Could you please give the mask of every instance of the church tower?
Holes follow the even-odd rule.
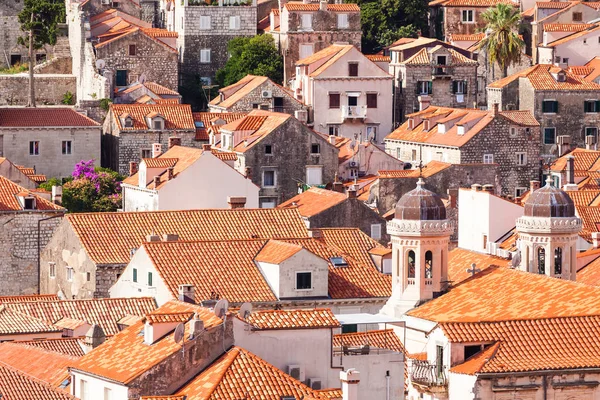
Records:
[[[567,193],[560,189],[552,186],[552,178],[546,179],[546,185],[530,194],[524,206],[524,216],[518,219],[516,226],[519,238],[519,252],[514,263],[520,270],[576,281],[576,258],[577,250],[576,245],[582,224],[581,219],[576,216],[574,203]]]
[[[392,251],[392,295],[382,310],[384,314],[399,317],[411,309],[426,301],[438,296],[446,288],[448,276],[448,244],[454,229],[452,222],[446,218],[446,209],[440,197],[436,194],[424,188],[424,180],[418,179],[417,188],[405,194],[396,204],[394,219],[387,224],[387,232],[391,235]]]

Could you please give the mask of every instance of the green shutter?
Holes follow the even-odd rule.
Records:
[[[595,112],[600,112],[600,100],[596,100],[595,103]]]
[[[417,81],[417,83],[415,89],[415,94],[420,94],[421,81]]]
[[[432,81],[428,81],[428,94],[432,94],[433,93],[432,86]]]
[[[133,282],[137,282],[137,269],[135,268],[133,268]]]
[[[553,111],[554,113],[558,113],[558,101],[554,101],[553,104]]]
[[[453,94],[457,92],[457,90],[458,82],[456,81],[452,81],[451,84],[451,91]]]
[[[466,95],[468,92],[468,81],[464,81],[464,94]]]
[[[148,286],[153,286],[152,281],[152,272],[148,272]]]
[[[590,112],[588,110],[588,101],[584,101],[584,113]]]

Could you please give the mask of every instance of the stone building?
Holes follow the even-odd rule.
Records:
[[[220,113],[243,112],[247,113],[255,109],[259,109],[289,114],[304,122],[307,122],[307,117],[306,106],[300,101],[295,98],[291,92],[278,85],[267,77],[250,75],[247,76],[235,83],[226,87],[219,89],[219,95],[213,99],[208,106],[210,112],[222,112]]]
[[[231,0],[217,0],[213,1],[195,0],[169,1],[161,0],[161,10],[162,20],[161,25],[170,31],[177,32],[177,47],[179,54],[179,60],[180,84],[196,76],[200,77],[205,84],[210,84],[217,70],[223,67],[229,58],[227,45],[230,40],[237,37],[254,37],[257,33],[257,11],[256,0],[241,1]]]
[[[244,118],[225,125],[220,128],[220,150],[236,152],[235,168],[241,173],[251,177],[252,181],[261,188],[259,202],[261,208],[274,207],[297,194],[300,186],[325,185],[333,181],[338,168],[338,149],[326,138],[312,130],[290,115],[259,110],[254,110]]]
[[[389,48],[390,58],[389,71],[394,77],[394,108],[395,123],[399,124],[404,121],[405,115],[421,110],[429,105],[462,108],[473,108],[477,100],[477,76],[478,62],[473,57],[471,52],[435,39],[419,38]]]
[[[38,292],[39,286],[39,266],[38,261],[39,249],[45,247],[66,211],[65,209],[46,200],[29,190],[12,182],[0,175],[1,211],[0,223],[2,227],[0,245],[3,256],[0,265],[0,295],[13,295],[32,294]]]
[[[79,1],[84,4],[82,9],[89,15],[93,16],[104,12],[108,10],[117,8],[122,12],[133,17],[140,19],[152,26],[158,26],[160,19],[160,0],[89,0],[87,1]]]
[[[408,120],[386,138],[386,151],[400,159],[417,164],[427,164],[433,160],[456,164],[467,164],[476,163],[497,164],[499,181],[502,195],[520,196],[528,189],[530,180],[539,178],[540,136],[540,127],[530,111],[499,111],[497,106],[490,111],[468,110],[431,106],[417,113],[407,115]],[[497,182],[485,182],[493,185]]]
[[[284,58],[284,82],[286,86],[296,74],[296,62],[324,49],[337,42],[343,42],[351,44],[360,50],[362,34],[360,18],[360,7],[355,4],[328,4],[327,0],[322,0],[318,2],[279,2],[284,6],[271,11],[268,33],[274,36],[276,42]]]
[[[340,149],[339,156],[338,178],[342,181],[349,183],[358,180],[374,178],[380,170],[402,170],[406,165],[400,160],[389,154],[372,142],[360,142],[357,140],[347,138],[331,137],[330,140],[335,140],[335,145]]]
[[[196,131],[190,105],[174,104],[112,104],[103,125],[102,148],[102,165],[118,171],[124,175],[129,175],[130,162],[138,163],[141,158],[153,158],[169,147],[169,138],[177,138],[181,146],[195,147],[197,143],[195,139]]]
[[[541,124],[541,148],[540,155],[546,159],[552,159],[561,155],[572,147],[585,147],[587,141],[598,144],[598,125],[600,121],[600,85],[585,80],[559,67],[546,64],[539,64],[488,85],[488,108],[492,108],[495,103],[499,104],[499,110],[532,110],[535,118]]]
[[[114,95],[113,103],[124,104],[130,104],[134,103],[145,104],[181,104],[181,95],[177,92],[156,83],[147,81],[143,83],[136,82],[126,87],[120,88]]]
[[[100,160],[101,128],[99,124],[70,108],[58,107],[40,108],[10,108],[0,108],[0,156],[10,159],[13,163],[34,168],[37,174],[42,174],[48,177],[65,177],[70,176],[76,163],[82,160]]]

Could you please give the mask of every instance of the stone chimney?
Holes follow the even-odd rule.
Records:
[[[160,184],[161,179],[160,176],[155,176],[153,180],[154,182],[154,188],[156,189]]]
[[[355,199],[357,196],[357,192],[355,188],[354,187],[350,187],[346,192],[348,200],[349,199]]]
[[[159,242],[160,240],[160,236],[154,233],[151,234],[146,236],[146,242]]]
[[[320,7],[319,7],[321,11],[327,11],[327,0],[320,0]]]
[[[597,248],[596,249],[600,247],[600,232],[594,232],[590,235],[592,236],[593,244],[593,248]]]
[[[482,185],[478,184],[472,184],[471,186],[471,190],[474,191],[481,191],[482,189]]]
[[[336,136],[334,135],[329,135],[329,143],[333,145],[337,144],[336,143]]]
[[[571,141],[571,137],[567,135],[562,135],[557,137],[558,151],[558,157],[562,156],[563,155],[570,150]]]
[[[129,164],[129,176],[131,176],[138,172],[138,166],[137,162],[134,161],[130,161]]]
[[[156,158],[160,156],[162,153],[162,145],[159,143],[153,143],[152,148],[152,158]]]
[[[83,341],[83,347],[84,353],[88,353],[95,348],[99,346],[105,342],[106,338],[102,328],[98,325],[95,324],[90,327]]]
[[[499,105],[498,103],[494,103],[492,106],[492,117],[494,117],[495,118],[498,114],[499,109]]]
[[[426,109],[430,106],[431,102],[431,97],[426,95],[421,95],[423,96],[418,96],[419,107],[419,111],[425,110]]]
[[[240,209],[245,207],[246,199],[246,197],[242,196],[228,196],[227,199],[230,209]]]
[[[181,146],[182,141],[181,138],[181,137],[174,136],[172,136],[168,138],[168,148],[170,149],[175,146]]]
[[[174,167],[168,167],[167,170],[167,181],[169,181],[173,179],[174,175]]]
[[[62,203],[62,186],[58,186],[54,185],[53,187],[52,185],[52,194],[51,201],[55,204],[61,205]]]
[[[188,340],[192,340],[200,335],[201,335],[204,330],[204,321],[202,321],[199,317],[197,313],[195,313],[191,321],[190,322],[190,333],[188,339]]]
[[[451,188],[446,190],[449,197],[449,207],[452,208],[457,208],[458,193],[459,189],[455,188]]]
[[[163,234],[163,236],[162,240],[165,242],[178,241],[179,239],[179,235],[177,234]]]
[[[494,194],[494,186],[490,184],[487,184],[482,186],[482,190],[491,194]]]
[[[212,148],[210,144],[203,144],[202,147],[203,151],[207,151],[210,152]]]
[[[587,135],[585,138],[585,145],[587,150],[596,150],[597,148],[596,137],[592,135]]]
[[[342,400],[358,400],[358,385],[360,381],[360,373],[356,370],[351,368],[346,371],[340,371],[340,378],[342,385]]]
[[[572,155],[570,155],[566,157],[567,162],[566,171],[566,175],[567,183],[569,184],[573,184],[575,183],[574,170],[574,163],[575,157]]]
[[[190,284],[181,284],[183,285],[179,285],[178,292],[178,297],[179,301],[185,302],[188,303],[195,304],[195,289],[194,285]]]
[[[317,239],[322,237],[322,233],[321,230],[317,229],[312,229],[308,231],[308,233],[309,237]]]
[[[335,175],[334,181],[332,185],[332,190],[336,192],[343,193],[344,188],[343,187],[343,183],[339,181],[337,172]]]
[[[534,192],[534,191],[539,189],[540,187],[540,181],[536,180],[531,180],[530,183],[530,192]]]

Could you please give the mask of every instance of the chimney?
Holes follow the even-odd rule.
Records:
[[[228,196],[227,199],[230,209],[240,209],[245,207],[246,199],[246,197],[240,196]]]
[[[570,184],[574,184],[575,177],[574,176],[574,161],[575,159],[573,155],[566,156],[567,162],[566,172],[567,176],[567,183]]]
[[[482,190],[491,194],[494,194],[494,186],[490,184],[487,184],[482,186]]]
[[[201,334],[204,330],[204,321],[202,321],[199,317],[197,313],[195,313],[191,321],[190,322],[190,333],[188,339],[188,340],[192,340],[197,337],[201,335]]]
[[[594,232],[591,234],[593,241],[593,248],[597,248],[596,249],[600,247],[600,232]]]
[[[482,186],[479,184],[475,184],[471,185],[472,192],[473,191],[480,191],[482,190]]]
[[[83,341],[84,353],[88,353],[95,348],[99,346],[105,342],[106,338],[102,328],[98,325],[94,324],[90,328],[86,334]]]
[[[195,289],[194,285],[190,284],[181,284],[183,285],[179,285],[178,292],[178,297],[179,301],[185,302],[188,303],[195,304]]]
[[[162,240],[165,242],[178,241],[179,239],[179,235],[175,234],[163,234],[163,236]]]
[[[530,183],[530,192],[534,192],[536,190],[540,188],[540,181],[536,180],[531,180]]]
[[[160,176],[155,176],[153,180],[154,182],[154,188],[156,189],[160,184],[161,179]]]
[[[570,136],[566,135],[562,135],[557,137],[558,149],[558,157],[562,156],[564,154],[570,150],[571,138]]]
[[[426,95],[421,95],[423,96],[418,96],[419,107],[419,111],[422,111],[426,109],[430,106],[431,102],[431,97]]]
[[[54,185],[53,187],[52,185],[52,195],[51,199],[54,204],[58,204],[58,205],[62,204],[62,186],[58,186]]]
[[[167,181],[169,181],[173,179],[174,175],[174,167],[168,167],[167,170]]]
[[[162,153],[162,145],[159,143],[153,143],[152,148],[152,158],[156,158],[160,156]]]
[[[251,179],[252,177],[251,173],[252,171],[251,167],[246,167],[245,170],[245,174],[246,178]]]
[[[159,242],[160,240],[160,236],[154,233],[151,234],[146,236],[146,242]]]
[[[451,188],[446,190],[449,197],[450,204],[449,205],[450,208],[457,208],[458,192],[459,189],[455,188]]]
[[[358,385],[360,381],[360,372],[354,369],[355,368],[351,368],[346,371],[340,371],[340,379],[342,383],[342,400],[358,400]]]
[[[492,107],[492,117],[496,117],[498,114],[499,109],[499,105],[498,103],[494,103]]]
[[[168,138],[168,148],[170,149],[175,146],[181,146],[181,139],[180,137],[172,136]]]
[[[338,180],[337,173],[335,176],[335,179],[332,185],[332,190],[339,193],[343,193],[344,192],[344,188],[343,183]]]
[[[596,137],[592,135],[587,135],[585,138],[585,145],[587,150],[596,150],[597,148]]]
[[[203,151],[207,151],[210,152],[212,148],[210,144],[203,144],[202,147]]]
[[[321,11],[327,11],[327,0],[320,0],[320,7],[319,7]]]
[[[333,145],[337,144],[336,143],[336,136],[334,135],[329,135],[329,143]]]
[[[131,176],[138,172],[138,166],[137,162],[134,161],[130,161],[129,164],[129,176]]]
[[[322,233],[321,230],[317,229],[312,229],[308,231],[308,233],[309,237],[317,239],[322,237]]]
[[[350,199],[355,199],[357,196],[357,192],[353,185],[352,187],[348,188],[347,192],[346,190],[347,198]]]

